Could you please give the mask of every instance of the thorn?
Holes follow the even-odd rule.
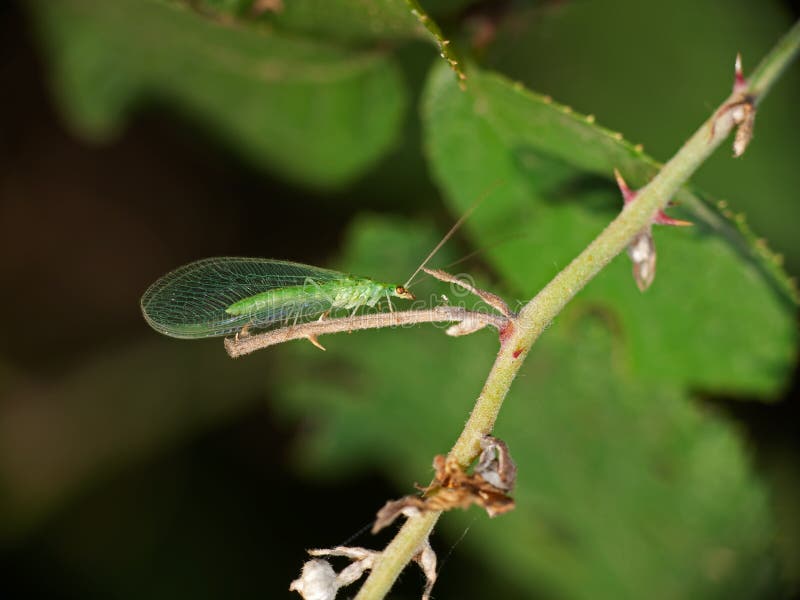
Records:
[[[637,192],[631,190],[618,170],[614,168],[614,175],[618,186],[622,194],[625,206],[636,198]]]
[[[653,220],[653,223],[662,225],[675,226],[693,226],[693,222],[689,221],[671,218],[662,211],[658,211],[656,215]]]
[[[650,225],[648,225],[632,240],[627,249],[630,258],[633,264],[633,276],[639,290],[643,292],[653,283],[656,270],[656,250]],[[631,190],[618,170],[614,169],[614,174],[617,184],[622,194],[625,206],[636,199],[638,191]],[[693,222],[671,218],[662,210],[658,210],[652,220],[653,224],[676,226],[691,226]]]
[[[318,348],[323,351],[326,351],[326,347],[322,346],[317,337],[315,334],[310,334],[305,338],[311,343]]]
[[[618,186],[623,197],[624,203],[626,205],[635,200],[638,194],[638,191],[631,190],[618,170],[614,168],[614,175]],[[694,224],[689,221],[674,219],[670,217],[660,209],[653,218],[653,224],[676,226],[690,226]]]
[[[733,92],[740,92],[747,86],[747,82],[743,74],[741,53],[737,53],[735,63],[735,75],[734,79]]]

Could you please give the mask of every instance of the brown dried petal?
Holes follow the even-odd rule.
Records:
[[[424,497],[411,495],[385,503],[376,516],[376,521],[372,529],[373,533],[379,531],[391,523],[400,515],[410,517],[423,512],[434,511],[445,511],[457,508],[465,509],[475,504],[483,508],[492,517],[512,510],[515,506],[514,501],[507,493],[507,489],[487,481],[480,473],[467,474],[457,462],[439,455],[434,458],[435,478],[432,484],[422,489]],[[513,474],[517,471],[512,461],[508,464],[509,457],[506,448],[502,476],[499,469],[500,461],[497,457],[484,459],[485,465],[492,465],[494,460],[495,467],[487,467],[487,472],[505,486],[509,484],[513,485]],[[495,437],[493,442],[489,442],[490,453],[496,453],[500,447]]]
[[[372,534],[376,533],[392,523],[398,516],[402,515],[408,518],[415,516],[427,510],[424,499],[417,496],[407,496],[396,500],[390,500],[378,511],[375,522],[372,528]]]

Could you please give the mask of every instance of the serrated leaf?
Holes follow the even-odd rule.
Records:
[[[598,234],[623,206],[617,189],[596,175],[611,176],[613,166],[640,182],[655,171],[655,163],[631,145],[582,117],[496,75],[471,69],[467,92],[460,91],[443,67],[436,66],[425,93],[424,116],[428,152],[436,177],[458,211],[465,211],[475,200],[476,194],[500,180],[501,186],[481,208],[481,214],[466,224],[479,246],[487,246],[502,232],[518,238],[486,251],[493,264],[522,301],[529,299]],[[572,303],[559,319],[568,320],[587,311],[600,311],[624,333],[625,358],[638,378],[737,393],[775,393],[782,385],[793,362],[796,339],[791,304],[774,277],[753,254],[743,254],[746,243],[730,244],[732,230],[720,236],[714,213],[688,189],[681,194],[681,211],[690,211],[697,225],[690,229],[654,231],[659,255],[657,282],[643,295],[634,286],[626,256],[617,258]]]
[[[362,40],[420,38],[425,36],[425,31],[411,11],[406,0],[378,0],[365,3],[360,0],[327,0],[323,3],[316,0],[274,0],[270,2],[260,2],[256,0],[204,0],[198,5],[244,20],[271,24],[280,29],[327,38],[351,42]]]
[[[256,164],[266,166],[307,186],[338,187],[362,173],[396,142],[407,98],[397,67],[387,55],[378,51],[355,51],[273,32],[225,26],[203,18],[192,12],[150,0],[122,0],[111,3],[95,0],[68,0],[53,2],[35,0],[31,5],[55,72],[54,82],[61,106],[75,128],[88,138],[105,139],[118,132],[129,112],[138,105],[155,100],[174,104],[237,148]]]
[[[515,511],[492,520],[474,510],[445,515],[442,525],[456,537],[471,528],[463,543],[498,574],[474,595],[503,595],[504,582],[511,581],[532,593],[548,590],[547,597],[578,598],[615,598],[633,596],[643,588],[656,597],[757,597],[770,587],[773,564],[766,549],[772,536],[765,495],[751,472],[742,444],[731,426],[698,407],[677,384],[655,384],[633,377],[625,357],[626,343],[621,331],[600,312],[585,312],[548,330],[535,347],[510,392],[494,433],[507,442],[520,469]],[[304,344],[290,347],[275,392],[286,414],[303,415],[311,434],[298,451],[306,466],[322,477],[377,465],[408,494],[413,482],[428,483],[433,455],[446,452],[460,430],[494,358],[498,338],[487,332],[453,340],[436,328],[423,326],[405,330],[365,332],[326,338],[326,355]],[[422,248],[436,238],[409,225],[373,220],[361,221],[351,233],[346,270],[375,264],[373,256],[385,251],[384,239]],[[389,262],[393,272],[411,269],[414,263],[399,258]],[[459,577],[445,566],[439,577]]]
[[[286,3],[282,0],[270,0],[262,3],[257,0],[204,0],[199,4],[184,1],[186,5],[209,7],[222,18],[233,18],[238,23],[267,23],[279,29],[351,43],[369,40],[427,39],[438,47],[441,58],[445,60],[459,79],[464,79],[463,67],[437,23],[416,0],[374,0],[366,4],[359,0],[331,0],[323,4],[313,0],[293,0]],[[450,0],[445,2],[438,2],[433,8],[446,9],[452,11],[467,4],[462,0]]]

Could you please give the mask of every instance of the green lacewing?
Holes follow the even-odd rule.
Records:
[[[201,338],[223,336],[237,333],[246,327],[260,329],[279,323],[295,322],[341,309],[356,311],[363,306],[373,307],[385,297],[391,306],[391,298],[414,299],[413,294],[402,285],[385,283],[300,263],[262,258],[218,257],[200,260],[181,267],[160,278],[146,291],[141,300],[141,307],[145,320],[158,332],[175,338]]]
[[[202,338],[224,336],[238,333],[246,328],[262,329],[281,323],[295,323],[342,309],[356,311],[363,306],[374,307],[384,297],[392,310],[391,298],[414,299],[414,295],[407,289],[412,280],[477,207],[479,200],[457,221],[423,261],[404,285],[377,282],[369,278],[356,276],[295,262],[260,258],[226,257],[207,258],[183,266],[163,276],[147,289],[141,300],[141,308],[145,319],[152,328],[161,333],[176,338]]]

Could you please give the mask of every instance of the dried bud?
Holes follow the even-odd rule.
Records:
[[[733,149],[734,157],[738,157],[743,154],[752,139],[756,114],[755,99],[751,96],[746,96],[743,100],[731,107],[731,118],[738,127],[734,136]]]
[[[754,124],[756,113],[756,96],[747,92],[748,82],[743,74],[741,54],[736,54],[735,69],[733,89],[734,99],[718,110],[712,123],[710,131],[712,138],[716,128],[717,121],[723,118],[730,118],[736,130],[733,145],[733,157],[739,157],[744,153],[753,136]]]
[[[474,469],[475,473],[482,476],[484,480],[499,489],[509,492],[513,490],[516,481],[517,467],[511,457],[507,444],[498,438],[487,435],[481,440],[480,445],[483,450]]]
[[[455,337],[467,335],[480,330],[487,326],[487,322],[472,318],[469,317],[452,325],[446,329],[446,335]]]
[[[656,250],[652,234],[651,228],[648,227],[637,235],[628,247],[627,252],[633,263],[633,275],[638,288],[643,292],[651,285],[655,277],[656,267]]]

